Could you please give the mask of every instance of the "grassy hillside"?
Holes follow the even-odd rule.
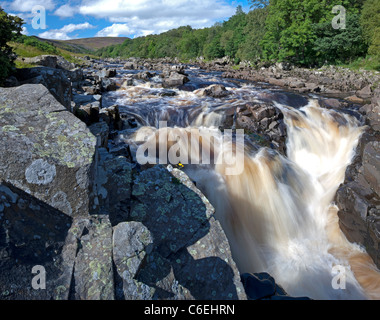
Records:
[[[95,50],[103,48],[111,45],[122,44],[125,40],[129,39],[126,37],[96,37],[92,38],[87,38],[77,39],[62,41],[63,43],[80,46],[89,50]]]
[[[105,47],[113,45],[121,44],[128,38],[124,37],[98,37],[77,39],[67,40],[57,40],[45,39],[34,37],[40,41],[48,43],[53,45],[64,50],[77,53],[93,53],[97,50]]]
[[[87,55],[96,58],[94,55],[87,50],[77,50],[75,53],[73,47],[69,47],[68,51],[66,46],[55,46],[53,42],[47,42],[35,37],[22,36],[21,38],[14,42],[10,42],[9,44],[18,57],[15,63],[17,68],[24,68],[33,66],[22,61],[22,58],[26,58],[33,57],[41,55],[57,55],[61,56],[67,60],[74,63],[79,63],[82,61],[78,57]]]

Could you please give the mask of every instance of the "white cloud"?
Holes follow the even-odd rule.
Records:
[[[114,24],[110,26],[103,29],[96,34],[96,37],[114,37],[125,36],[129,36],[135,33],[135,30],[128,27],[128,25],[124,24]]]
[[[211,26],[216,21],[229,17],[235,13],[236,8],[220,0],[158,0],[154,1],[150,0],[83,0],[78,9],[79,13],[109,20],[114,24],[98,32],[99,35],[113,34],[128,35],[143,35],[162,32],[185,25],[189,25],[195,28]]]
[[[15,0],[11,2],[3,2],[2,4],[8,9],[19,12],[29,12],[31,13],[33,8],[36,6],[42,6],[47,10],[53,10],[55,7],[53,0]]]
[[[64,40],[69,40],[73,38],[68,35],[71,33],[77,30],[81,30],[93,28],[95,27],[87,22],[86,23],[78,24],[70,24],[65,26],[60,29],[53,29],[42,33],[38,35],[39,37],[47,39]]]
[[[26,27],[24,25],[22,28],[21,34],[26,35],[30,34],[29,33]]]
[[[66,18],[74,16],[77,10],[75,7],[72,7],[68,4],[66,4],[61,6],[53,13],[56,15],[62,18]]]

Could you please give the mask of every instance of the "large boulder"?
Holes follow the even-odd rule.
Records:
[[[90,199],[87,191],[90,183],[89,176],[92,166],[95,150],[96,140],[84,123],[69,112],[60,104],[56,100],[43,85],[23,85],[15,88],[0,88],[0,164],[0,180],[8,183],[44,202],[56,209],[70,216],[74,216],[88,212],[90,204]]]
[[[70,110],[71,105],[72,93],[72,89],[71,82],[66,76],[65,72],[59,69],[44,67],[36,67],[32,68],[19,69],[17,70],[16,77],[21,84],[40,84],[44,85],[57,100],[61,104],[66,107],[67,110]]]
[[[24,58],[24,62],[30,64],[34,64],[46,67],[52,68],[56,68],[58,64],[58,60],[57,56],[53,55],[40,55],[42,56],[38,56],[29,58]]]
[[[215,85],[211,85],[205,88],[200,91],[201,95],[205,96],[209,96],[215,98],[222,98],[227,96],[231,93],[222,85],[218,84],[213,84]]]
[[[187,76],[184,75],[176,72],[171,72],[169,76],[164,78],[162,84],[163,82],[163,87],[167,88],[170,87],[174,87],[183,85],[188,82],[190,81]]]
[[[187,176],[176,169],[171,169],[173,176],[163,166],[157,166],[141,172],[134,182],[132,192],[133,199],[127,221],[117,224],[114,229],[114,254],[116,267],[119,277],[119,281],[116,285],[119,289],[119,294],[128,298],[141,299],[246,299],[240,279],[239,273],[231,256],[230,248],[226,237],[219,223],[213,215],[213,208],[206,198],[201,196]]]

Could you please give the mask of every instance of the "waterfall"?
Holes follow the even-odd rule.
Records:
[[[181,122],[168,128],[141,127],[127,142],[138,148],[142,143],[157,149],[163,146],[165,154],[176,142],[181,153],[180,159],[188,160],[189,165],[185,165],[184,170],[214,206],[216,218],[220,221],[229,241],[234,259],[241,273],[250,272],[269,272],[291,296],[306,296],[316,299],[380,299],[380,273],[361,245],[349,243],[339,228],[339,222],[333,200],[339,185],[344,181],[345,171],[352,159],[362,131],[357,120],[348,115],[320,108],[316,101],[310,100],[306,106],[296,110],[276,102],[276,106],[282,110],[288,133],[286,156],[267,148],[254,148],[249,144],[244,145],[244,168],[240,174],[226,174],[227,164],[223,161],[225,153],[236,152],[238,143],[233,138],[226,140],[221,132],[214,132],[223,118],[222,106],[211,111],[204,105],[181,115]],[[200,159],[199,150],[203,145],[207,145],[208,151],[214,160],[223,159],[214,163],[195,163],[190,160]],[[190,137],[198,128],[214,127],[207,135],[197,133]],[[164,146],[159,137],[164,129],[167,139]],[[344,287],[334,287],[335,276],[340,276],[338,284]],[[156,117],[153,121],[155,126],[162,117]],[[155,158],[163,153],[158,151],[151,157]],[[165,108],[166,118],[173,119]],[[142,134],[146,139],[135,139]],[[175,116],[181,112],[176,109]]]

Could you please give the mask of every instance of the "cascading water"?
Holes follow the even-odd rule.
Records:
[[[234,258],[241,272],[269,272],[291,296],[308,296],[315,299],[380,299],[380,274],[369,257],[359,245],[349,243],[339,229],[337,211],[332,202],[337,189],[344,179],[345,171],[352,158],[362,130],[354,117],[321,108],[311,99],[307,105],[299,109],[290,108],[276,101],[276,105],[284,114],[288,135],[286,157],[270,149],[262,148],[258,151],[245,144],[244,161],[244,171],[239,175],[226,175],[227,164],[220,160],[214,164],[187,165],[184,169],[215,207],[217,217],[221,223],[229,240]],[[223,119],[223,111],[229,106],[240,103],[241,96],[248,92],[249,88],[234,88],[236,99],[222,101],[210,108],[210,100],[199,101],[195,93],[183,93],[168,105],[183,106],[178,109],[170,107],[161,108],[156,102],[144,108],[128,101],[129,114],[137,115],[142,125],[158,126],[159,121],[171,119],[178,127],[165,128],[169,143],[164,145],[168,149],[176,142],[180,144],[183,157],[187,159],[198,158],[199,148],[194,148],[194,143],[204,144],[211,141],[211,136],[197,136],[190,146],[187,142],[191,133],[201,126],[216,127]],[[143,127],[128,139],[128,143],[134,144],[139,133],[149,137],[148,142],[160,148],[160,140],[156,138],[163,129]],[[337,265],[344,272],[345,289],[337,289],[332,286],[333,270]],[[216,160],[223,155],[227,148],[220,148],[223,143],[209,143],[209,151]],[[215,140],[223,141],[223,134],[214,129],[211,135]],[[150,95],[142,99],[151,101],[158,98]],[[248,99],[257,99],[252,89]]]

